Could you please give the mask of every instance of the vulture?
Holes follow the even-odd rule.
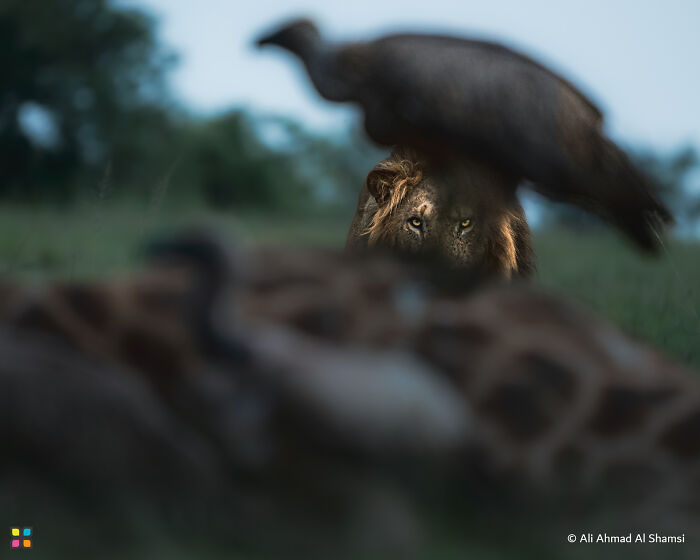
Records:
[[[576,205],[614,224],[641,248],[653,252],[660,245],[659,228],[673,221],[671,214],[657,196],[653,184],[603,131],[603,112],[569,81],[526,55],[494,42],[430,34],[395,34],[369,41],[339,44],[325,40],[312,20],[295,20],[258,39],[257,46],[277,45],[300,57],[316,89],[326,100],[358,103],[364,113],[366,133],[377,143],[387,146],[408,146],[439,163],[446,158],[478,157],[524,181],[549,199]]]

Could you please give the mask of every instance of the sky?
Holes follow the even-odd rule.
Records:
[[[197,113],[210,114],[241,106],[263,114],[280,114],[295,117],[313,129],[331,130],[340,128],[354,116],[354,111],[322,100],[309,83],[296,60],[276,49],[258,50],[251,46],[255,37],[283,20],[301,15],[313,17],[329,37],[339,40],[369,38],[395,30],[439,31],[499,41],[535,57],[573,81],[604,110],[609,135],[624,144],[669,151],[691,142],[700,148],[700,0],[456,0],[306,0],[127,0],[120,2],[145,9],[160,19],[159,36],[182,56],[171,78],[177,97]]]

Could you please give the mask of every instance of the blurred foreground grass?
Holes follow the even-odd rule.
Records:
[[[219,213],[197,207],[185,208],[95,201],[64,209],[50,207],[0,206],[0,269],[2,273],[38,280],[44,277],[79,278],[102,276],[127,269],[137,263],[138,249],[147,238],[182,228],[204,226],[231,238],[249,242],[304,243],[342,247],[351,216],[309,216]],[[559,293],[576,299],[636,337],[646,341],[681,361],[700,368],[700,244],[675,241],[668,243],[666,252],[654,259],[639,254],[612,233],[580,233],[558,230],[537,232],[538,276],[536,282]]]

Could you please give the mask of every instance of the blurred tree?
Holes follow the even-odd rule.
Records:
[[[317,183],[317,196],[344,206],[347,205],[354,206],[359,192],[367,174],[376,163],[388,155],[388,151],[377,148],[368,141],[363,130],[357,126],[349,129],[346,134],[328,137],[314,135],[308,136],[306,142],[298,142],[304,149],[304,158],[309,169],[309,178],[317,177],[322,179]]]
[[[378,148],[368,140],[361,126],[355,125],[334,134],[319,134],[310,131],[294,120],[280,116],[255,119],[255,129],[265,145],[292,160],[300,180],[311,187],[310,193],[316,201],[326,207],[353,208],[366,175],[376,163],[387,155],[387,150]]]
[[[179,167],[178,181],[199,187],[207,203],[220,208],[260,208],[300,213],[325,212],[352,209],[367,171],[381,158],[382,152],[373,148],[357,132],[339,133],[334,136],[322,136],[309,131],[296,121],[281,117],[260,117],[239,110],[235,110],[204,121],[195,120],[183,134],[187,145],[184,158]]]
[[[199,187],[206,203],[219,208],[234,207],[238,209],[254,207],[272,209],[302,205],[309,200],[310,185],[300,181],[295,162],[282,153],[272,150],[261,141],[255,130],[252,118],[244,112],[235,110],[205,121],[193,121],[184,133],[186,144],[184,160],[179,167],[184,171],[180,179]]]
[[[692,185],[692,176],[700,162],[700,158],[695,148],[691,146],[685,146],[668,155],[662,155],[647,150],[638,153],[635,158],[640,167],[655,179],[665,200],[669,205],[678,221],[682,223],[696,223],[700,217],[700,185]]]
[[[0,194],[30,197],[42,189],[51,188],[59,197],[68,195],[77,171],[96,170],[109,162],[115,178],[133,172],[134,154],[148,150],[152,135],[141,135],[145,130],[166,129],[170,126],[169,118],[162,108],[168,99],[164,77],[175,58],[156,41],[153,20],[141,12],[116,7],[107,0],[3,0],[0,4],[0,60],[3,70],[0,80]]]

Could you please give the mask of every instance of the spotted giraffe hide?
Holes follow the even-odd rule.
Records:
[[[217,508],[248,537],[290,508],[316,518],[331,502],[336,512],[360,511],[355,521],[387,506],[403,528],[413,527],[422,503],[440,493],[460,503],[460,496],[476,496],[493,504],[516,497],[530,503],[586,504],[595,511],[604,504],[691,516],[700,495],[700,381],[695,373],[666,359],[575,305],[519,283],[465,288],[450,273],[378,256],[349,256],[316,248],[230,248],[208,236],[190,234],[153,245],[150,263],[140,272],[109,281],[54,283],[29,287],[7,280],[0,283],[0,424],[6,444],[0,472],[6,473],[0,492],[13,496],[8,480],[23,480],[26,465],[42,484],[88,492],[111,503],[136,493],[145,507]]]

